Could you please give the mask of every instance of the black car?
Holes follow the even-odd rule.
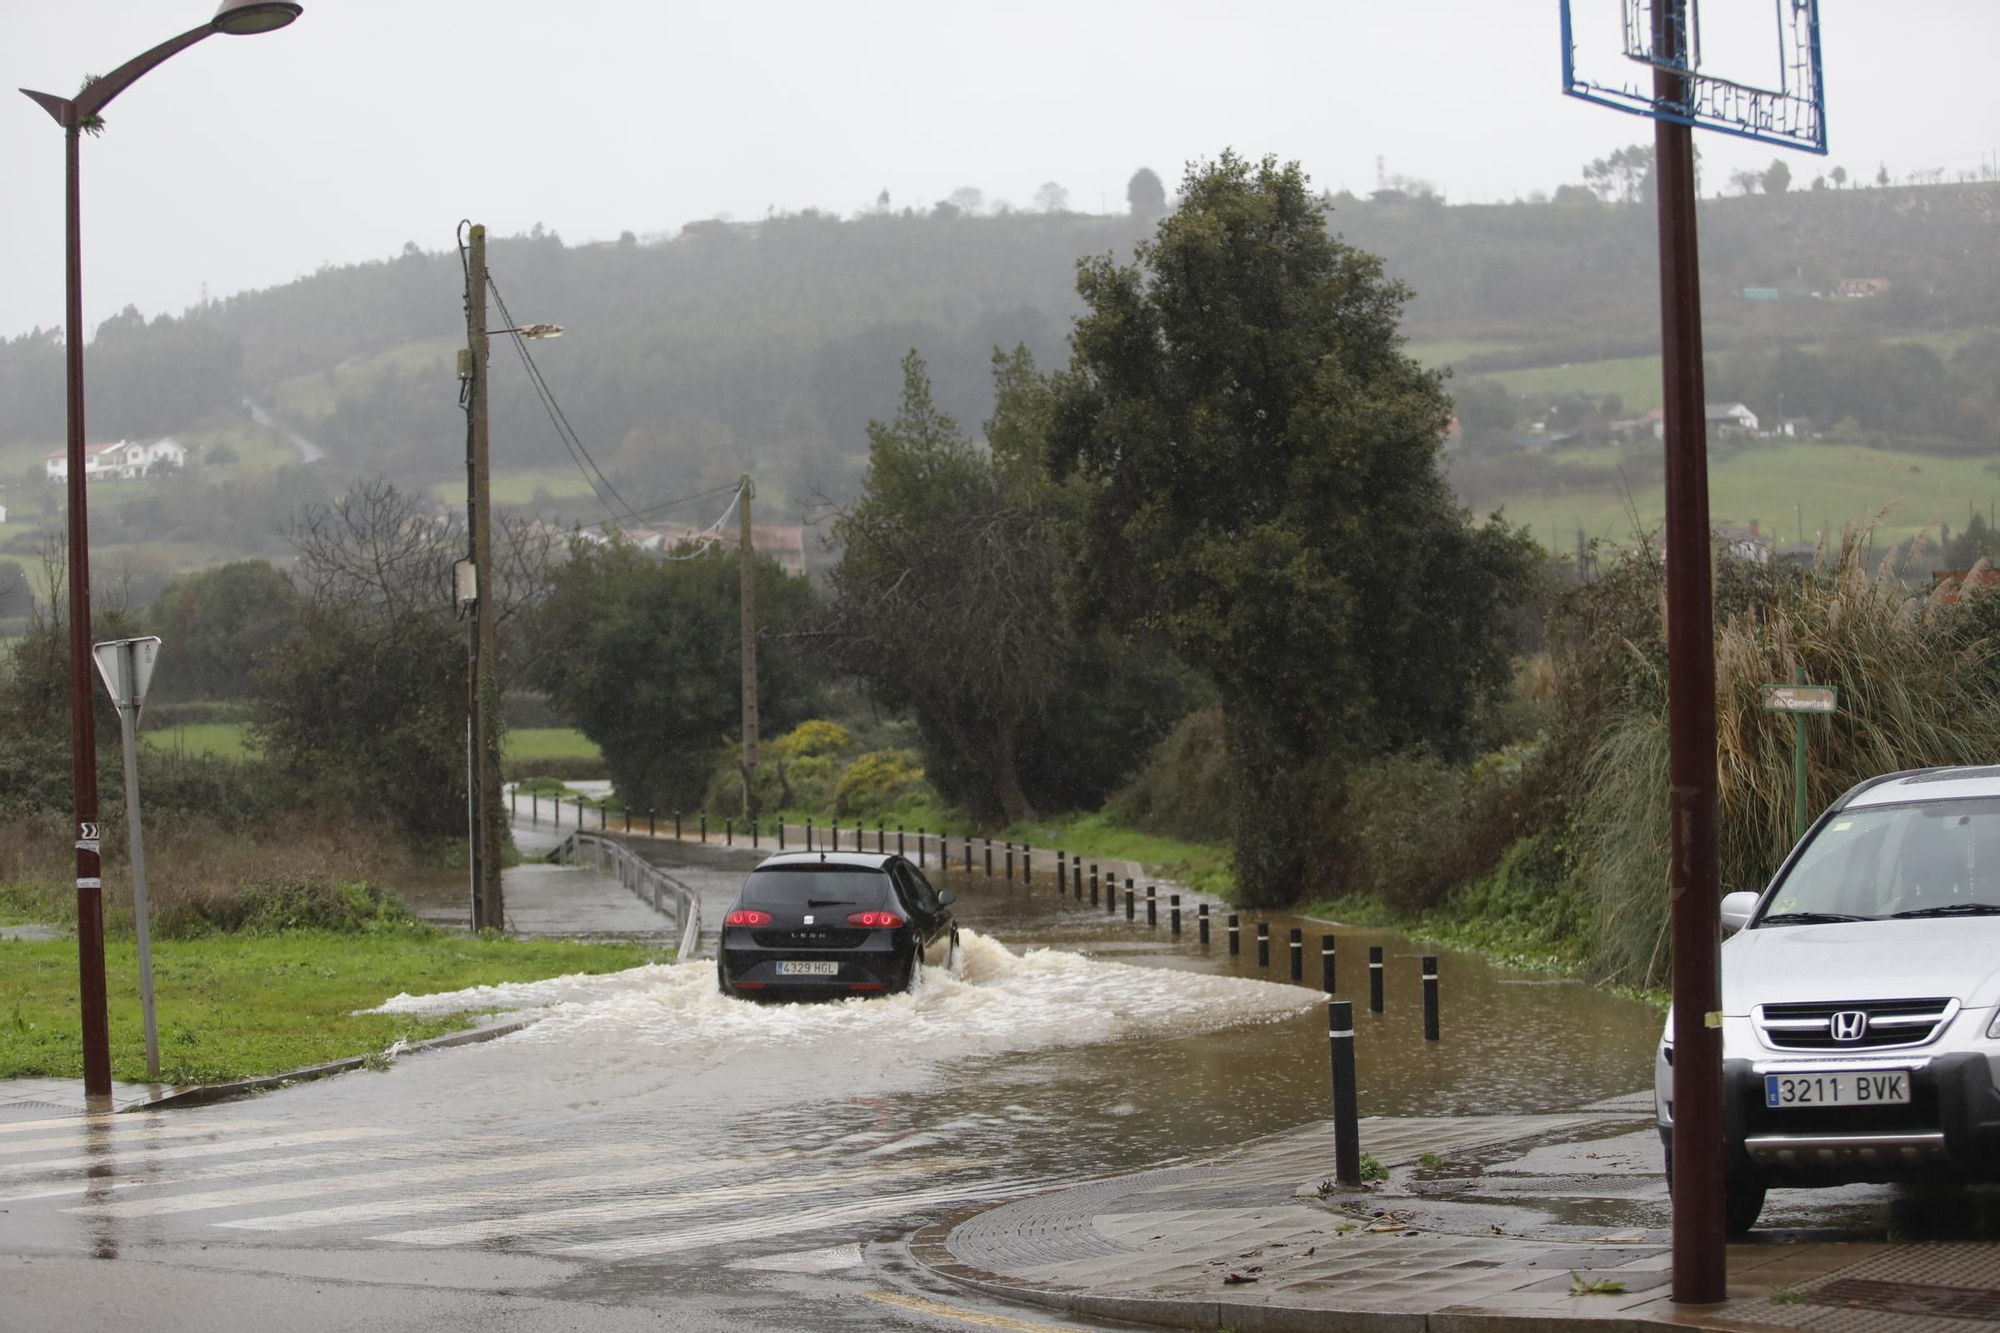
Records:
[[[725,917],[717,955],[718,984],[723,993],[748,998],[814,998],[905,991],[914,985],[925,962],[946,963],[957,942],[949,891],[937,892],[915,865],[900,855],[826,852],[775,854],[751,873]]]

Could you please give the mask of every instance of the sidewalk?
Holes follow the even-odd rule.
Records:
[[[1202,1162],[1103,1179],[945,1218],[911,1238],[912,1257],[939,1277],[994,1295],[1079,1316],[1240,1333],[1416,1333],[1420,1330],[1643,1330],[1665,1325],[1722,1329],[1814,1329],[1852,1333],[1959,1330],[2000,1317],[2000,1247],[1983,1244],[1792,1243],[1776,1238],[1729,1246],[1727,1303],[1683,1308],[1669,1300],[1668,1208],[1650,1116],[1633,1117],[1636,1099],[1620,1099],[1565,1116],[1364,1119],[1361,1146],[1391,1170],[1390,1179],[1374,1189],[1343,1190],[1328,1181],[1334,1156],[1331,1121],[1256,1141]],[[1638,1225],[1606,1226],[1607,1215]]]

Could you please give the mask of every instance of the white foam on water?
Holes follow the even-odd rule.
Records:
[[[1274,1022],[1314,1007],[1320,997],[1310,989],[1249,979],[1119,964],[1060,950],[1032,949],[1018,956],[992,937],[961,928],[961,975],[940,967],[925,968],[918,986],[909,993],[803,1004],[749,1002],[720,994],[712,961],[651,965],[613,974],[570,976],[424,996],[401,995],[380,1006],[380,1012],[433,1014],[474,1010],[541,1010],[541,1021],[504,1040],[507,1044],[542,1043],[591,1044],[599,1037],[628,1049],[634,1045],[702,1052],[716,1049],[818,1047],[829,1041],[863,1052],[880,1045],[935,1050],[946,1059],[1190,1034],[1241,1024]]]

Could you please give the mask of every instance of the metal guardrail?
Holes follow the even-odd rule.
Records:
[[[549,860],[558,864],[588,864],[601,873],[613,874],[640,899],[664,914],[672,914],[681,930],[678,958],[685,961],[698,955],[701,938],[700,898],[693,889],[640,858],[618,840],[579,831],[571,834],[549,854]]]

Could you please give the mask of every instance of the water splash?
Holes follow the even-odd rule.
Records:
[[[716,1048],[816,1046],[831,1040],[868,1049],[872,1038],[904,1045],[933,1043],[956,1058],[1190,1034],[1241,1024],[1276,1022],[1313,1007],[1321,997],[1310,989],[1255,980],[1119,964],[1060,950],[1032,949],[1017,955],[989,936],[962,928],[959,968],[927,967],[917,988],[905,994],[806,1004],[753,1003],[720,994],[712,961],[651,965],[609,975],[576,975],[424,996],[398,995],[377,1011],[426,1015],[470,1011],[541,1010],[541,1022],[506,1040],[513,1043],[609,1044],[704,1051]]]

